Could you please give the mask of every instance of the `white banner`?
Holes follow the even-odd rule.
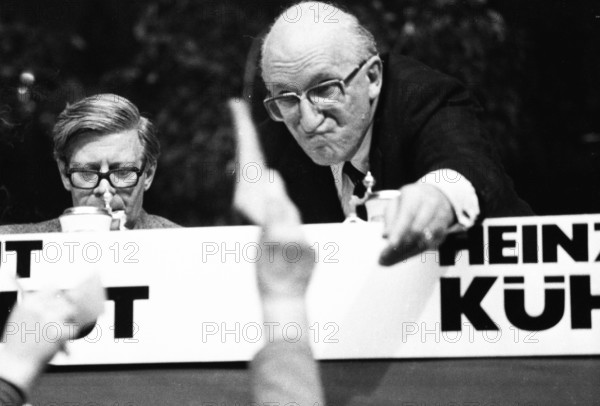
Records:
[[[60,354],[53,364],[98,364],[237,361],[249,360],[264,342],[278,338],[294,342],[300,334],[309,336],[318,359],[454,357],[564,355],[600,354],[600,215],[492,219],[470,232],[469,237],[448,242],[440,252],[427,252],[390,268],[376,264],[384,243],[380,224],[333,224],[304,226],[318,263],[308,292],[310,331],[300,331],[297,325],[266,325],[262,322],[254,269],[258,257],[274,255],[274,250],[258,246],[258,227],[189,228],[122,232],[9,235],[0,236],[2,261],[0,269],[0,321],[4,322],[17,295],[14,277],[19,274],[19,284],[27,290],[40,285],[49,275],[58,280],[87,267],[100,268],[108,296],[106,311],[89,335],[70,344],[68,355]],[[14,324],[5,326],[6,334],[36,335],[40,339],[56,340],[57,326],[46,325],[29,332]],[[284,251],[287,261],[296,261],[303,254],[297,245],[289,244]]]

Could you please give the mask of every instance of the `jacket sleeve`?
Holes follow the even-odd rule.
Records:
[[[414,164],[416,173],[423,175],[434,170],[449,168],[456,171],[469,180],[475,189],[481,210],[481,218],[507,216],[532,215],[531,208],[517,196],[511,180],[506,174],[492,141],[479,118],[481,108],[467,90],[456,80],[442,74],[437,74],[431,79],[414,82],[408,86],[406,105],[409,110],[411,133],[415,135],[411,142],[415,153]]]
[[[0,379],[0,406],[20,406],[24,404],[25,400],[23,392],[15,386],[9,382],[1,378]]]

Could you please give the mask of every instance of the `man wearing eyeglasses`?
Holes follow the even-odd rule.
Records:
[[[54,154],[65,190],[71,192],[73,206],[87,206],[104,207],[108,204],[113,212],[123,211],[125,220],[121,222],[121,229],[139,229],[177,227],[176,224],[164,218],[146,213],[142,207],[144,192],[150,188],[155,174],[160,147],[153,124],[146,118],[141,116],[136,106],[123,97],[112,94],[102,94],[88,97],[68,106],[59,116],[53,130]],[[45,222],[34,224],[12,225],[0,227],[0,233],[61,232],[59,219],[53,219]]]
[[[299,208],[305,223],[339,222],[350,212],[349,200],[353,193],[362,197],[364,189],[361,181],[369,170],[376,179],[376,189],[400,189],[401,195],[387,207],[384,233],[389,243],[380,256],[381,264],[392,264],[426,249],[438,246],[450,232],[467,229],[483,217],[529,215],[532,210],[515,193],[487,138],[477,117],[479,108],[465,89],[455,80],[397,53],[380,58],[373,36],[352,15],[321,2],[305,2],[290,7],[277,18],[263,42],[261,64],[263,78],[270,94],[263,102],[272,120],[260,128],[268,163],[280,172],[285,181],[291,198]]]

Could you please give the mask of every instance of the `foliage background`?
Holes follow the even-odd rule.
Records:
[[[0,223],[39,221],[57,216],[70,204],[70,197],[62,188],[51,154],[50,131],[55,118],[67,103],[97,92],[114,92],[130,99],[158,125],[163,150],[155,183],[146,197],[146,209],[188,226],[230,223],[229,207],[235,180],[229,176],[235,149],[224,101],[230,96],[241,96],[260,101],[260,91],[251,92],[244,88],[250,81],[260,90],[254,73],[246,68],[250,49],[273,19],[290,1],[256,0],[170,0],[132,1],[105,0],[61,1],[3,0],[0,8]],[[468,85],[486,108],[485,122],[498,147],[519,194],[527,200],[538,214],[600,212],[600,5],[595,1],[541,0],[423,0],[369,1],[347,0],[338,3],[356,13],[375,34],[382,51],[397,43],[405,53],[458,78]],[[24,90],[20,76],[25,70],[34,73],[36,82]],[[266,116],[257,102],[255,112],[257,121]]]

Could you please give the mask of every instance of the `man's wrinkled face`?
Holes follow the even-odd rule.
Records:
[[[314,105],[304,96],[299,103],[297,113],[284,117],[284,123],[307,155],[318,165],[330,165],[350,160],[361,145],[372,118],[372,101],[378,94],[378,87],[375,95],[367,71],[372,64],[366,63],[349,83],[342,101],[328,106],[322,109]],[[316,47],[307,47],[303,46],[298,49],[291,49],[286,45],[283,51],[270,52],[265,65],[264,78],[271,95],[275,96],[288,92],[299,93],[322,82],[333,79],[343,79],[362,62],[341,51],[340,45],[323,43]],[[275,39],[280,42],[285,40]]]
[[[127,218],[126,223],[128,227],[132,227],[138,219],[142,209],[144,192],[150,188],[155,172],[155,165],[147,164],[135,187],[117,188],[112,186],[107,179],[101,179],[99,184],[93,189],[82,189],[74,187],[70,182],[67,174],[69,169],[86,169],[104,172],[119,168],[134,168],[141,169],[144,164],[144,151],[136,130],[122,132],[105,135],[100,135],[93,133],[85,133],[77,136],[69,142],[67,150],[68,162],[58,161],[59,169],[64,187],[71,193],[74,206],[86,206],[105,207],[105,196],[110,199],[110,205],[113,211],[124,210]]]

